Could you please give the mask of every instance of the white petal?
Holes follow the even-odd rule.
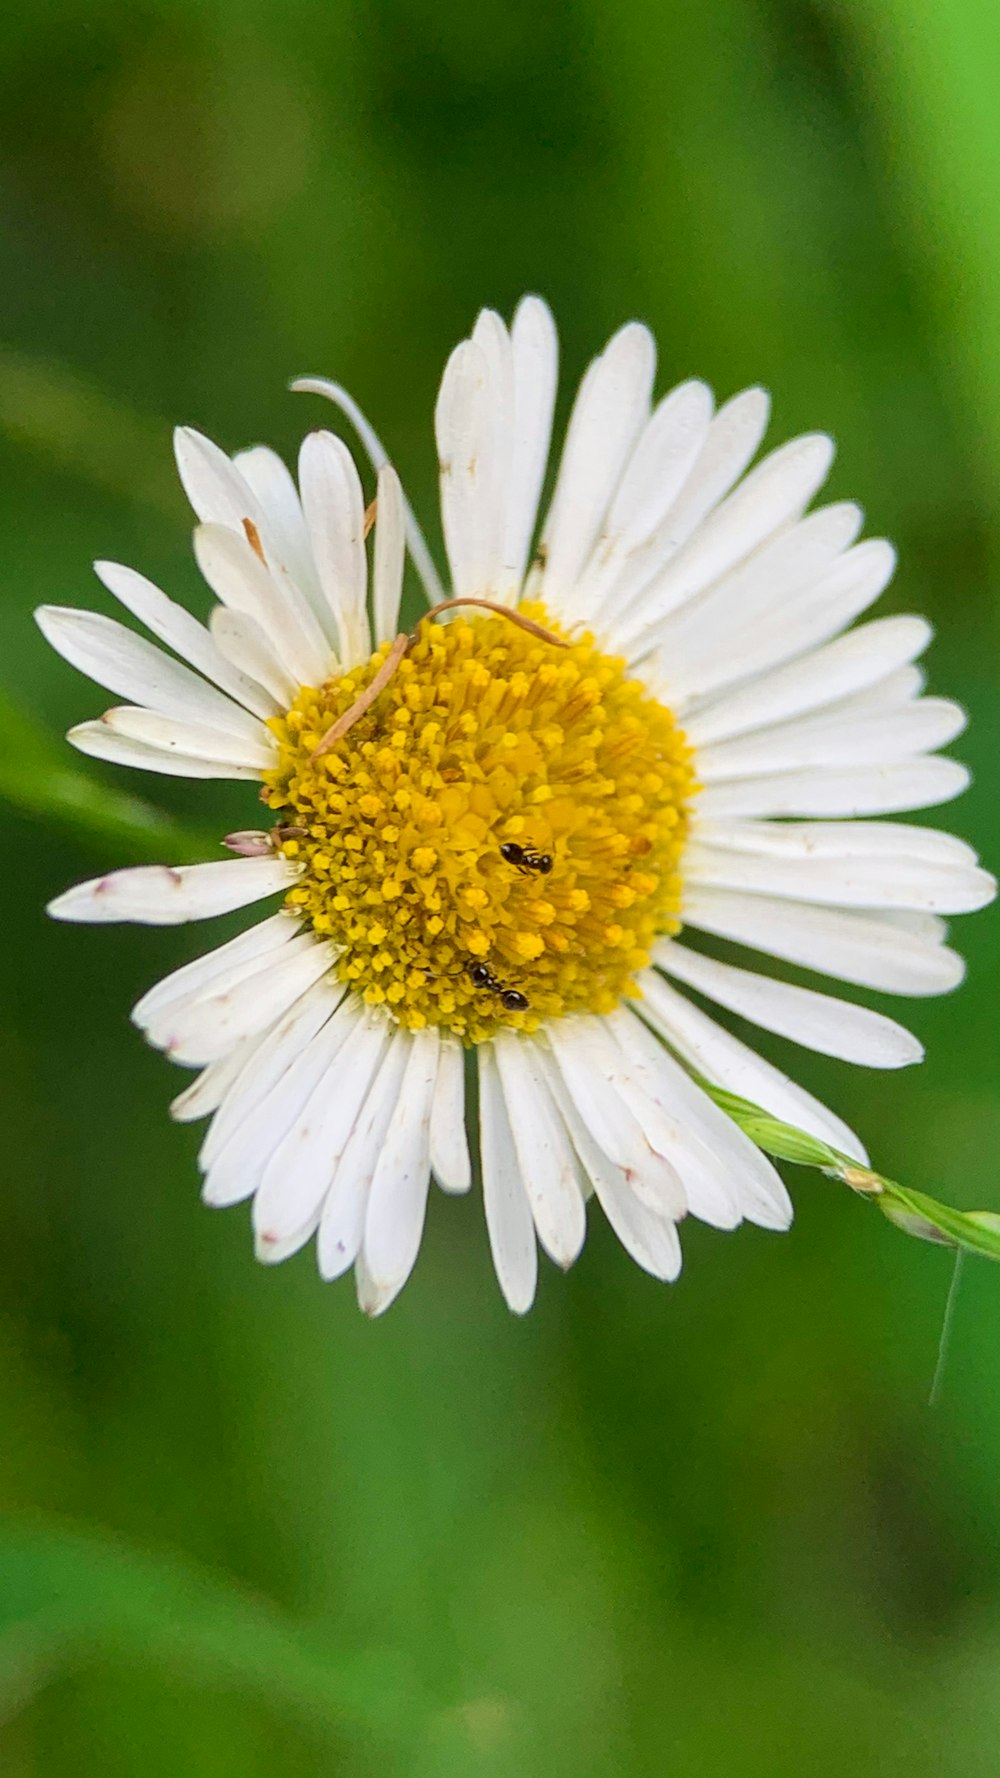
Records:
[[[697,838],[706,844],[765,857],[784,859],[823,859],[904,857],[942,866],[977,865],[975,849],[956,836],[937,829],[889,821],[813,821],[794,824],[757,821],[698,821],[696,825]]]
[[[372,1277],[368,1268],[362,1243],[354,1268],[358,1306],[367,1315],[374,1317],[382,1313],[391,1303],[398,1292],[378,1286]]]
[[[671,543],[664,535],[670,511],[708,435],[713,409],[712,391],[703,382],[689,381],[670,392],[658,405],[638,439],[580,584],[581,612],[602,614],[610,597],[619,606],[643,585],[658,565],[658,558],[670,553]]]
[[[689,589],[695,575],[681,576],[682,562],[673,563],[615,627],[615,636],[631,655],[640,655],[653,641],[660,640],[679,684],[696,678],[705,659],[714,664],[722,639],[729,655],[740,654],[765,625],[785,618],[833,566],[855,540],[864,518],[857,504],[844,502],[818,509],[795,523],[783,525],[720,575],[687,592],[680,608],[664,619],[662,586],[672,573]],[[696,537],[687,548],[693,552],[698,542]]]
[[[898,1068],[921,1060],[923,1047],[906,1029],[879,1013],[809,990],[726,965],[669,941],[656,945],[653,960],[660,969],[752,1023],[813,1050],[853,1063],[876,1068]]]
[[[602,1043],[607,1046],[607,1071],[619,1084],[619,1089],[642,1128],[646,1141],[676,1169],[681,1188],[681,1198],[691,1213],[719,1229],[735,1229],[740,1218],[740,1206],[730,1167],[700,1135],[687,1118],[677,1118],[668,1094],[656,1091],[651,1074],[643,1074],[617,1043],[616,1029],[609,1018],[593,1021],[600,1030]]]
[[[131,1019],[142,1030],[172,1003],[207,991],[233,970],[271,956],[296,935],[300,922],[283,910],[277,914],[257,922],[236,937],[189,962],[162,979],[143,995],[132,1009]]]
[[[583,1245],[586,1229],[585,1205],[580,1190],[575,1159],[562,1121],[556,1110],[536,1049],[530,1040],[501,1029],[492,1041],[521,1174],[526,1188],[539,1238],[550,1256],[565,1268],[572,1264]]]
[[[399,1097],[412,1044],[409,1034],[398,1027],[388,1038],[379,1067],[335,1172],[323,1209],[318,1238],[318,1262],[321,1275],[327,1282],[342,1275],[356,1260],[361,1249],[369,1188]]]
[[[209,621],[212,637],[222,655],[243,673],[253,676],[271,695],[278,710],[286,711],[295,700],[301,685],[276,653],[269,637],[257,620],[248,614],[218,605],[211,613]]]
[[[691,842],[684,855],[685,880],[694,895],[705,887],[794,900],[834,907],[869,909],[885,907],[951,914],[977,910],[995,898],[996,881],[985,871],[966,865],[943,865],[901,855],[860,853],[831,856],[772,857]]]
[[[220,964],[210,957],[201,976],[186,985],[177,986],[168,977],[162,998],[149,1011],[148,1002],[141,1018],[132,1017],[145,1033],[148,1042],[179,1060],[188,1060],[199,1066],[214,1058],[210,1054],[187,1056],[184,1035],[194,1031],[202,1032],[230,1008],[251,1006],[254,1015],[259,1004],[267,1004],[277,966],[291,965],[296,955],[316,942],[310,933],[299,934],[294,944],[275,944],[267,952],[258,948],[256,954],[245,952]],[[248,1026],[246,1035],[264,1030],[264,1025],[253,1015]],[[226,1052],[226,1042],[214,1047],[219,1055]]]
[[[645,972],[642,979],[643,997],[635,1009],[660,1032],[677,1052],[707,1080],[758,1105],[773,1116],[812,1135],[864,1164],[868,1159],[856,1136],[833,1113],[693,1006],[652,972]]]
[[[468,1191],[471,1185],[471,1169],[465,1125],[464,1054],[461,1042],[449,1034],[442,1033],[438,1073],[432,1105],[430,1136],[430,1151],[432,1171],[440,1186],[447,1192],[460,1193]]]
[[[112,763],[164,775],[206,780],[260,780],[260,768],[233,764],[229,761],[182,755],[129,739],[112,731],[101,719],[77,725],[67,732],[67,740],[82,754]]]
[[[442,521],[455,596],[488,596],[500,582],[505,491],[498,433],[498,410],[511,392],[497,387],[498,369],[480,343],[468,339],[455,348],[447,362],[435,411],[435,429],[440,475]]]
[[[629,623],[639,613],[644,627],[663,619],[728,572],[792,519],[798,517],[825,480],[832,461],[834,444],[826,435],[814,433],[794,440],[769,455],[712,514],[648,587],[628,614]]]
[[[250,1197],[256,1190],[274,1152],[300,1116],[317,1084],[329,1079],[335,1060],[366,1020],[367,1010],[355,996],[336,1002],[330,997],[320,1004],[314,991],[300,1002],[300,1025],[293,1006],[281,1022],[285,1042],[277,1046],[271,1033],[265,1040],[257,1056],[268,1053],[268,1066],[263,1076],[266,1089],[260,1097],[250,1097],[249,1079],[254,1063],[234,1096],[240,1112],[227,1101],[214,1123],[199,1158],[206,1172],[202,1195],[205,1202],[214,1207],[225,1207]],[[216,1139],[216,1127],[227,1112],[224,1139]]]
[[[299,456],[299,478],[303,508],[322,590],[336,623],[342,663],[347,669],[367,659],[372,649],[367,613],[367,562],[364,537],[365,501],[358,473],[346,444],[330,432],[320,431],[307,435]]]
[[[751,387],[731,399],[720,408],[711,423],[705,442],[679,495],[668,513],[657,553],[657,567],[676,553],[741,477],[758,449],[767,427],[770,410],[770,397],[761,387]]]
[[[418,1253],[423,1230],[430,1174],[429,1138],[431,1110],[439,1057],[439,1032],[431,1027],[413,1033],[404,1077],[372,1179],[365,1220],[363,1254],[372,1292],[362,1305],[371,1314],[381,1313],[407,1281]]]
[[[664,633],[664,645],[656,658],[671,705],[679,709],[774,669],[837,636],[877,599],[891,578],[896,560],[894,549],[883,539],[869,539],[844,552],[810,588],[802,590],[793,603],[772,611],[749,632],[737,627],[720,635],[703,634],[698,650],[690,646],[687,660],[681,661],[670,645],[669,626]]]
[[[607,1044],[600,1045],[600,1024],[590,1016],[553,1020],[546,1032],[566,1091],[595,1142],[616,1165],[628,1171],[636,1170],[642,1133],[620,1091],[622,1083],[609,1057]],[[672,1201],[653,1206],[664,1213],[682,1217],[687,1207],[680,1181],[676,1180]]]
[[[391,465],[385,464],[378,473],[373,573],[373,612],[376,644],[392,640],[398,631],[405,553],[405,508],[399,478]]]
[[[604,1155],[619,1167],[636,1198],[654,1214],[679,1221],[688,1211],[714,1226],[732,1230],[742,1219],[732,1180],[710,1148],[672,1114],[661,1098],[647,1093],[616,1044],[606,1021],[591,1019],[587,1043],[601,1054],[603,1075],[641,1126],[646,1154],[626,1160],[601,1138],[600,1127],[592,1116],[591,1105],[599,1095],[596,1076],[574,1072],[565,1066],[567,1048],[578,1048],[579,1030],[575,1032],[560,1061],[562,1084],[579,1119]],[[564,1103],[555,1083],[553,1089],[561,1107]]]
[[[272,1266],[282,1263],[302,1249],[317,1231],[322,1206],[314,1204],[304,1222],[280,1239],[272,1238],[265,1243],[255,1238],[254,1248],[255,1256],[260,1262]]]
[[[723,405],[710,424],[706,438],[693,467],[648,549],[648,571],[629,581],[627,607],[633,610],[655,583],[657,575],[698,530],[704,520],[740,478],[755,453],[766,429],[771,401],[764,389],[750,388]],[[614,602],[604,616],[621,618],[625,607]]]
[[[234,1047],[228,1055],[208,1065],[198,1073],[193,1082],[170,1102],[170,1115],[178,1122],[192,1122],[215,1112],[259,1045],[260,1039],[255,1036]]]
[[[519,588],[524,577],[549,450],[558,371],[558,345],[554,321],[546,304],[537,297],[526,296],[517,307],[511,327],[513,382],[513,436],[502,550],[505,587]]]
[[[339,1048],[335,1065],[331,1062],[269,1160],[254,1198],[253,1219],[256,1256],[266,1261],[282,1247],[287,1238],[319,1214],[376,1073],[389,1036],[389,1027],[385,1019],[364,1021],[348,1045]]]
[[[93,612],[44,605],[35,612],[36,620],[49,643],[73,665],[106,689],[179,719],[206,723],[236,735],[257,738],[261,722],[189,669],[140,636],[115,621]]]
[[[298,685],[320,684],[330,671],[331,648],[305,598],[286,577],[281,585],[256,554],[249,541],[221,525],[202,524],[194,532],[194,551],[201,574],[222,604],[253,619],[263,631],[274,655]]]
[[[179,475],[186,494],[198,518],[203,522],[223,525],[240,536],[244,536],[244,520],[249,519],[261,533],[267,529],[264,514],[245,478],[225,453],[207,437],[190,427],[178,427],[174,434],[174,447]]]
[[[545,563],[542,581],[544,601],[555,611],[571,608],[573,587],[592,547],[638,435],[648,417],[655,369],[655,343],[647,328],[630,322],[615,335],[599,358],[592,363],[582,381],[570,419],[553,497],[543,530]]]
[[[317,1247],[320,1275],[328,1283],[341,1277],[358,1259],[363,1239],[370,1184],[399,1096],[411,1044],[407,1031],[395,1029],[384,1046],[383,1056],[337,1166],[322,1209]]]
[[[313,605],[314,611],[320,598],[320,590],[300,500],[294,479],[282,459],[268,447],[258,446],[236,454],[233,459],[234,465],[256,498],[264,516],[267,536],[275,565],[284,569]]]
[[[98,721],[112,734],[129,739],[184,760],[201,759],[244,767],[257,775],[275,767],[278,756],[277,744],[267,729],[261,729],[261,740],[233,736],[199,723],[178,720],[138,706],[123,706],[110,708]]]
[[[658,1279],[672,1281],[680,1274],[682,1259],[676,1224],[671,1218],[657,1215],[643,1204],[636,1195],[625,1171],[614,1164],[595,1142],[581,1119],[577,1105],[563,1089],[565,1096],[559,1104],[580,1161],[609,1223],[625,1250],[645,1270]]]
[[[175,453],[183,486],[199,519],[210,526],[225,528],[243,544],[247,544],[246,521],[254,526],[277,585],[292,607],[310,602],[293,583],[285,565],[283,543],[287,542],[287,531],[281,526],[277,537],[272,536],[269,513],[261,503],[241,470],[212,442],[191,428],[178,428],[175,434]],[[252,466],[252,473],[260,474],[259,460]],[[272,493],[274,478],[272,464],[271,469]]]
[[[160,589],[132,569],[111,562],[99,561],[94,564],[96,574],[108,590],[161,641],[231,698],[263,721],[277,713],[278,706],[261,684],[237,669],[226,659],[209,633],[186,609],[170,600]]]
[[[171,1058],[183,1064],[199,1066],[217,1059],[242,1038],[265,1030],[288,1010],[313,984],[330,971],[333,958],[329,945],[310,933],[302,933],[261,966],[255,967],[230,985],[223,983],[215,993],[170,1007],[168,1014],[157,1022],[154,1041]]]
[[[355,428],[374,469],[378,472],[388,462],[388,453],[358,405],[342,386],[323,378],[304,377],[295,380],[290,386],[293,391],[319,394],[334,403]],[[429,603],[434,604],[443,599],[445,595],[438,573],[412,509],[404,497],[408,547]]]
[[[519,1168],[504,1096],[491,1043],[484,1043],[478,1048],[480,1137],[485,1215],[495,1273],[506,1302],[514,1313],[524,1314],[533,1304],[537,1283],[537,1246],[531,1208]]]
[[[893,669],[910,661],[925,649],[932,637],[931,626],[919,617],[902,616],[875,620],[735,692],[724,695],[684,720],[685,733],[694,747],[722,741],[819,709],[875,684]]]
[[[794,767],[799,770],[809,767],[834,768],[857,766],[876,760],[882,765],[940,748],[956,737],[966,725],[965,713],[956,703],[940,698],[922,698],[915,704],[862,718],[834,713],[794,721],[698,750],[698,775],[706,785],[738,778],[753,777]]]
[[[689,1208],[678,1153],[678,1134],[675,1124],[638,1089],[601,1020],[589,1017],[553,1020],[547,1031],[564,1088],[584,1125],[603,1153],[626,1174],[636,1195],[654,1213],[680,1220]]]
[[[908,812],[952,800],[968,786],[970,775],[965,766],[949,758],[923,757],[886,764],[878,762],[840,770],[809,769],[762,775],[709,786],[698,794],[697,807],[703,816],[714,821],[737,817],[849,817]]]
[[[686,480],[708,432],[714,408],[711,390],[703,382],[692,380],[678,386],[659,402],[639,437],[610,508],[604,535],[620,535],[626,553],[642,546],[660,526]]]
[[[204,434],[193,427],[177,427],[174,431],[174,455],[183,490],[203,525],[222,525],[244,538],[244,520],[249,519],[262,539],[271,540],[266,513],[238,466]]]
[[[871,685],[839,700],[816,713],[820,716],[841,719],[848,715],[865,717],[887,713],[890,709],[913,704],[922,697],[926,689],[927,677],[924,671],[916,666],[905,666],[887,674]]]
[[[256,1124],[258,1147],[264,1148],[276,1121],[265,1107],[270,1095],[338,1010],[343,1009],[343,1018],[338,1030],[338,1043],[353,1030],[358,1014],[358,1004],[349,1000],[343,984],[329,976],[323,977],[257,1040],[257,1045],[241,1076],[224,1098],[204,1138],[198,1158],[202,1171],[208,1171],[234,1136],[249,1125]]]
[[[494,310],[484,309],[478,314],[471,338],[487,360],[489,408],[485,430],[481,442],[481,462],[474,478],[480,489],[479,503],[483,533],[490,536],[489,558],[483,583],[496,593],[516,596],[518,589],[513,583],[506,586],[503,565],[503,547],[514,450],[514,369],[511,339],[504,321]]]
[[[744,1218],[770,1230],[786,1230],[794,1216],[788,1193],[776,1169],[742,1130],[711,1100],[645,1024],[633,1005],[622,1005],[609,1019],[620,1047],[649,1093],[684,1118],[725,1165]]]
[[[914,935],[932,944],[943,944],[948,936],[948,922],[936,915],[917,913],[906,910],[880,910],[873,918],[891,927]]]
[[[702,888],[685,896],[684,923],[821,973],[873,989],[909,996],[933,995],[950,991],[961,981],[965,968],[960,956],[936,942],[929,942],[889,921],[851,912]]]
[[[56,918],[96,923],[133,922],[160,925],[180,924],[229,912],[272,895],[286,892],[299,873],[280,858],[230,860],[175,867],[156,865],[127,868],[77,885],[50,903],[47,911]]]

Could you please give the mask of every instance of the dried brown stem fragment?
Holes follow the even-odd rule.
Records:
[[[370,683],[354,702],[325,733],[318,745],[309,756],[311,764],[321,758],[352,729],[390,682],[407,651],[418,639],[420,625],[410,634],[401,633],[396,637],[384,662]],[[564,648],[570,646],[567,642],[531,619],[512,608],[484,598],[469,597],[446,600],[436,604],[421,622],[427,622],[443,611],[461,606],[472,606],[488,610],[555,647]],[[366,536],[369,513],[374,520],[377,502],[373,501],[366,514]]]
[[[506,619],[530,634],[556,647],[563,648],[568,647],[569,643],[530,618],[513,608],[485,598],[475,597],[447,599],[434,605],[422,622],[428,621],[444,611],[461,606],[473,606],[488,610]]]
[[[353,703],[326,732],[317,746],[310,755],[310,763],[317,761],[345,736],[370,707],[392,679],[410,644],[410,637],[402,633],[396,637],[385,660],[372,680]]]

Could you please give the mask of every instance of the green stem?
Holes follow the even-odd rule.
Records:
[[[699,1083],[716,1104],[727,1113],[761,1150],[776,1158],[800,1165],[811,1166],[849,1186],[857,1194],[874,1203],[889,1221],[909,1235],[1000,1261],[1000,1213],[989,1211],[960,1211],[918,1191],[903,1186],[806,1133],[776,1119],[758,1106],[703,1080]]]

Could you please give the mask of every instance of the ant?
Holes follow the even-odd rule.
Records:
[[[540,852],[530,847],[523,847],[515,842],[506,842],[500,845],[500,852],[505,861],[513,865],[523,874],[534,872],[545,876],[552,870],[553,862],[552,854]]]
[[[505,1009],[512,1011],[527,1011],[530,1004],[526,996],[516,989],[504,988],[488,965],[480,961],[474,961],[446,973],[454,976],[465,973],[474,986],[496,993]],[[431,979],[435,979],[432,972],[427,972]]]
[[[504,1009],[512,1011],[523,1011],[529,1009],[529,1002],[525,995],[516,989],[504,988],[487,964],[480,962],[475,962],[466,966],[466,972],[473,985],[498,994]]]

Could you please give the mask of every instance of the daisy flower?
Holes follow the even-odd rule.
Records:
[[[919,1042],[883,1013],[713,955],[716,939],[861,988],[919,997],[952,990],[964,973],[941,918],[985,905],[996,886],[959,838],[892,818],[957,796],[969,774],[940,752],[964,727],[957,704],[924,694],[918,660],[932,632],[917,615],[860,620],[891,579],[895,553],[885,540],[857,541],[863,514],[849,501],[807,510],[829,471],[834,446],[822,433],[796,438],[749,468],[766,431],[768,396],[754,387],[716,409],[708,386],[688,380],[654,404],[655,342],[644,325],[627,324],[588,368],[575,399],[546,515],[534,542],[558,381],[556,329],[545,304],[527,297],[508,326],[489,310],[448,359],[435,416],[449,582],[443,587],[379,439],[340,387],[311,378],[296,386],[330,397],[354,424],[378,474],[371,507],[347,446],[329,430],[305,438],[296,483],[276,454],[261,446],[231,458],[190,428],[176,434],[179,474],[197,517],[195,558],[216,602],[206,627],[133,569],[99,562],[103,585],[163,646],[100,614],[45,606],[37,619],[56,650],[125,703],[69,731],[72,744],[97,758],[165,774],[257,781],[267,824],[228,835],[229,860],[121,870],[68,890],[49,909],[65,921],[182,923],[277,899],[278,910],[152,987],[132,1012],[147,1040],[197,1075],[171,1107],[176,1119],[211,1118],[199,1156],[209,1205],[251,1201],[258,1256],[279,1261],[316,1236],[320,1273],[330,1280],[354,1267],[361,1306],[380,1313],[404,1286],[419,1251],[431,1178],[447,1193],[469,1190],[474,1135],[495,1272],[510,1308],[523,1313],[535,1297],[538,1243],[563,1268],[579,1255],[592,1196],[633,1259],[661,1280],[678,1276],[681,1220],[785,1229],[792,1207],[777,1171],[705,1092],[702,1082],[734,1092],[863,1162],[861,1142],[838,1118],[726,1028],[706,1004],[813,1050],[867,1067],[895,1068],[920,1059]],[[407,545],[430,604],[414,631],[398,633]]]

